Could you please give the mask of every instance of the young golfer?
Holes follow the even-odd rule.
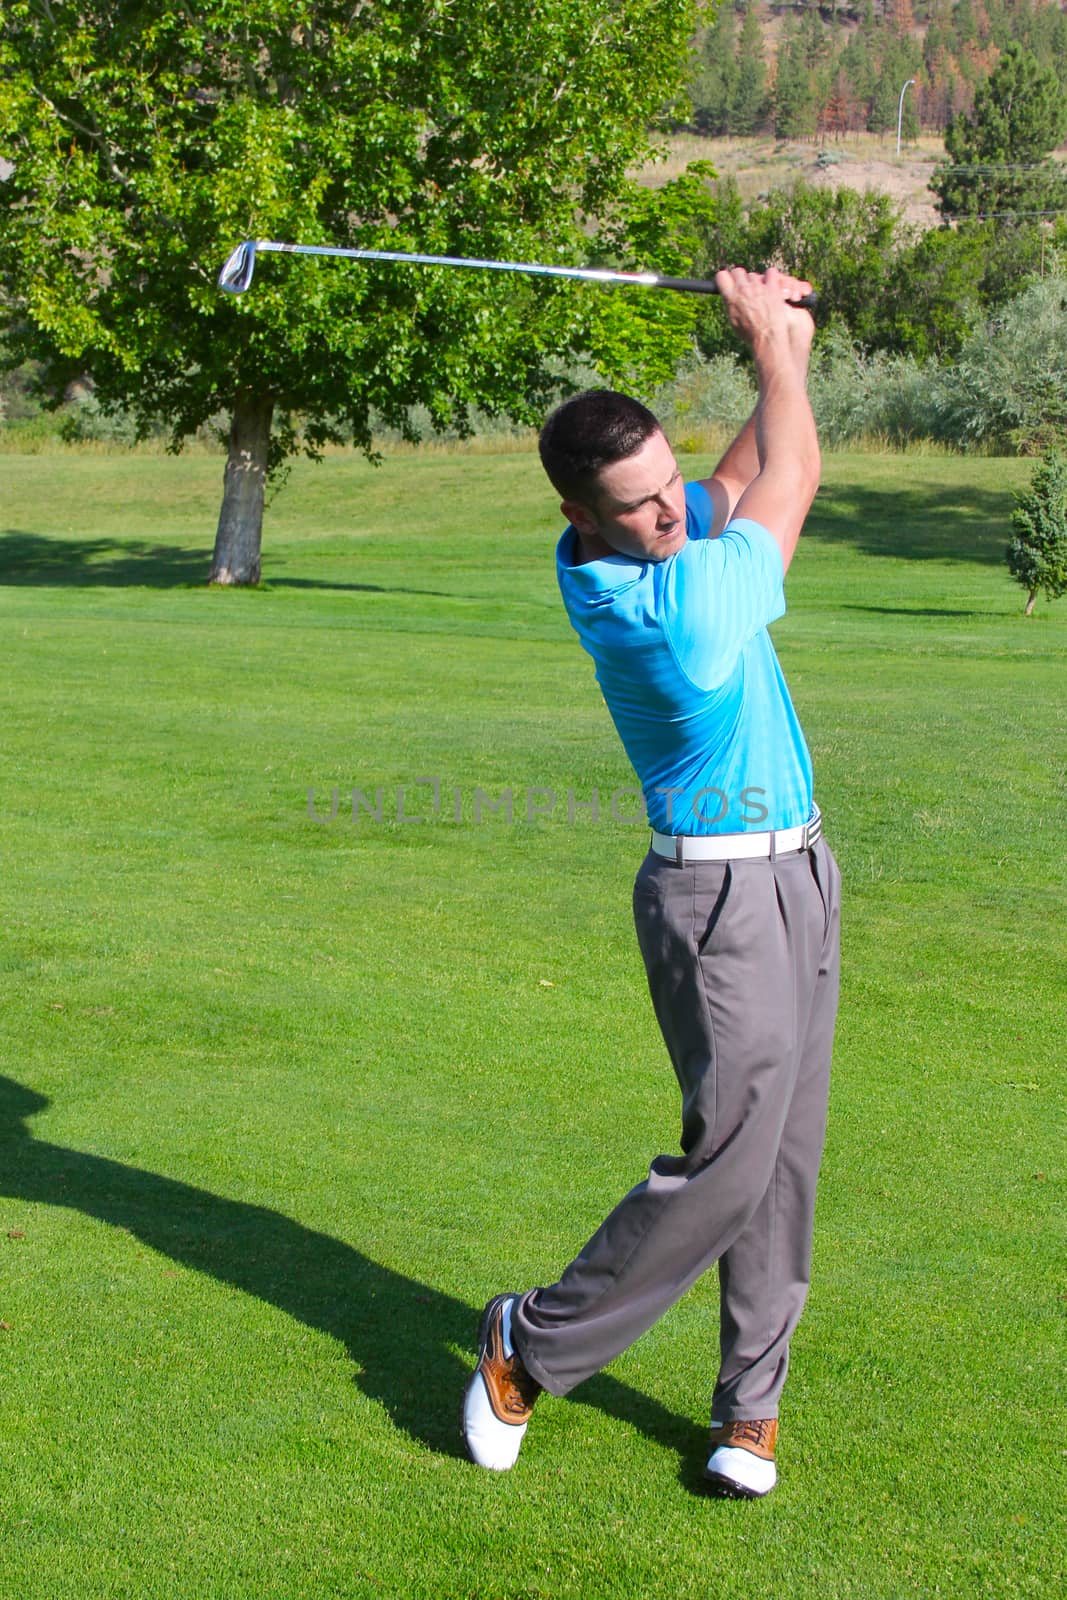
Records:
[[[767,629],[784,612],[783,581],[818,483],[821,460],[805,382],[814,323],[808,311],[789,305],[811,286],[782,274],[731,269],[716,279],[732,324],[753,351],[759,392],[757,408],[708,481],[684,484],[669,443],[651,412],[629,397],[601,389],[578,395],[550,415],[541,435],[541,459],[569,521],[556,552],[562,596],[642,787],[653,834],[634,888],[634,917],[654,1008],[682,1091],[681,1155],[659,1155],[553,1285],[493,1297],[483,1315],[478,1366],[464,1393],[463,1434],[472,1461],[499,1471],[513,1466],[540,1389],[563,1395],[632,1344],[716,1261],[720,1285],[720,1362],[711,1403],[711,1440],[705,1475],[714,1492],[761,1497],[775,1486],[777,1419],[793,1333],[808,1290],[816,1179],[822,1150],[838,984],[839,874],[813,802],[811,761]]]

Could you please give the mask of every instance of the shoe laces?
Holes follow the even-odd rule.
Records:
[[[771,1429],[771,1420],[767,1419],[734,1421],[730,1426],[733,1438],[762,1448],[768,1446],[768,1436]]]
[[[517,1416],[524,1416],[529,1412],[541,1391],[541,1386],[524,1367],[517,1356],[513,1356],[508,1362],[503,1382],[501,1400],[505,1410]]]

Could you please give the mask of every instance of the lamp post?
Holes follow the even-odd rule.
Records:
[[[908,87],[914,85],[916,80],[914,78],[907,80],[902,88],[899,99],[896,154],[899,158],[901,151],[901,136],[903,104],[906,91]]]

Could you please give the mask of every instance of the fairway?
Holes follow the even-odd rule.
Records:
[[[5,456],[0,558],[4,780],[0,890],[0,1452],[3,1462],[2,1600],[316,1600],[332,1596],[446,1600],[895,1600],[895,1596],[1061,1596],[1066,1588],[1064,1027],[1067,753],[1067,600],[1027,618],[1003,561],[1013,489],[1029,479],[1025,461],[831,454],[773,636],[813,753],[818,801],[844,877],[843,989],[809,1307],[795,1339],[779,1447],[780,1489],[759,1505],[712,1501],[699,1492],[718,1333],[713,1274],[615,1364],[565,1400],[542,1400],[513,1473],[484,1474],[462,1459],[457,1413],[488,1295],[551,1280],[654,1155],[677,1148],[677,1091],[652,1012],[630,919],[630,885],[646,846],[623,753],[555,588],[557,515],[534,454],[398,453],[377,471],[352,454],[299,465],[266,518],[260,589],[206,589],[222,460],[93,454]]]

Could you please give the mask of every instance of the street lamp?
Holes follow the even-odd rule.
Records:
[[[896,153],[899,158],[901,151],[901,138],[902,116],[904,98],[907,88],[915,84],[916,80],[913,78],[907,81],[901,89],[898,107],[898,120]]]

